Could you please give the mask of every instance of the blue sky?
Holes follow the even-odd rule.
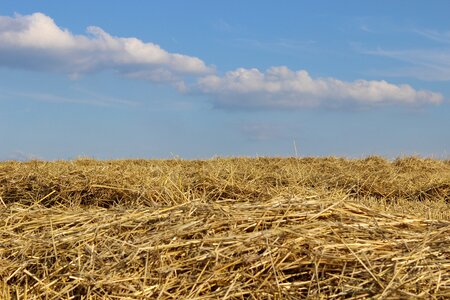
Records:
[[[38,158],[52,160],[87,156],[102,159],[129,158],[209,158],[215,156],[294,156],[294,142],[299,156],[318,156],[331,155],[351,157],[381,155],[391,158],[407,155],[417,155],[450,158],[450,40],[449,1],[188,1],[13,1],[0,1],[0,160]]]

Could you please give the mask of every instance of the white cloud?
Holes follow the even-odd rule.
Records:
[[[64,73],[73,78],[89,73],[111,70],[127,77],[148,80],[156,82],[171,82],[182,92],[193,90],[210,96],[218,106],[229,108],[272,108],[329,107],[341,107],[349,105],[355,107],[368,107],[389,104],[438,104],[444,100],[441,94],[423,90],[417,90],[406,84],[398,85],[382,81],[357,80],[352,82],[347,82],[332,78],[312,78],[306,70],[293,71],[285,67],[273,67],[265,71],[241,68],[228,72],[222,76],[215,75],[212,67],[208,66],[199,58],[166,51],[156,44],[144,42],[136,38],[125,38],[112,36],[100,28],[93,26],[87,28],[87,34],[77,35],[56,25],[53,19],[41,13],[35,13],[31,15],[0,16],[0,67],[18,68],[31,70]],[[438,68],[446,75],[449,65],[448,54],[427,58],[423,56],[422,63]],[[412,60],[421,57],[420,53],[389,53],[380,51],[374,54],[395,57],[405,56]],[[39,99],[50,101],[80,102],[79,99],[62,99],[47,94],[38,96]],[[304,45],[287,40],[281,40],[279,46],[285,48],[297,48]],[[182,80],[187,76],[194,76],[199,78],[193,89]],[[108,102],[103,99],[96,99],[101,103]]]
[[[273,67],[263,72],[255,68],[251,69],[239,68],[233,71],[228,72],[223,76],[209,75],[199,79],[195,88],[196,91],[212,96],[215,100],[217,105],[226,108],[281,108],[324,107],[336,108],[346,106],[368,107],[389,104],[404,104],[408,105],[429,104],[438,104],[443,101],[443,95],[425,90],[416,90],[407,84],[397,85],[382,81],[357,80],[352,82],[347,82],[332,78],[313,78],[304,70],[294,72],[286,67],[280,67]]]
[[[95,26],[87,27],[87,35],[75,35],[66,29],[61,28],[56,25],[52,18],[41,13],[35,13],[27,16],[17,15],[13,17],[0,16],[0,66],[41,71],[61,72],[76,77],[82,74],[108,70],[112,70],[126,76],[142,79],[161,82],[166,81],[176,81],[187,75],[205,75],[213,70],[198,58],[181,54],[171,53],[152,43],[146,43],[136,38],[124,38],[112,36],[100,28]]]

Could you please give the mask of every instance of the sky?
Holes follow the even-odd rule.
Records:
[[[181,1],[117,1],[49,1],[1,0],[0,5],[0,160],[67,159],[86,157],[101,159],[146,158],[152,159],[167,158],[201,159],[221,156],[338,156],[354,158],[378,155],[391,159],[409,155],[450,159],[450,0],[421,1],[401,0],[293,1]]]

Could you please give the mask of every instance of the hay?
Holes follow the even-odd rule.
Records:
[[[0,164],[0,299],[218,299],[226,299],[371,298],[450,298],[450,221],[443,208],[447,209],[450,165],[444,161],[409,159],[398,160],[391,163],[378,158],[351,161],[333,158],[319,159],[221,159],[205,161],[126,161],[104,162],[89,160],[69,162],[34,162],[26,163],[6,162]],[[405,203],[420,209],[408,215],[397,213]],[[435,212],[422,210],[418,204],[426,202],[437,207]]]

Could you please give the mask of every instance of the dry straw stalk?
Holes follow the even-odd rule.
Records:
[[[0,299],[218,299],[380,298],[384,299],[417,298],[444,299],[450,297],[450,225],[448,205],[450,193],[450,162],[429,159],[407,158],[389,162],[376,156],[361,160],[348,160],[335,158],[285,159],[218,159],[203,161],[109,161],[81,160],[65,162],[0,162]]]

